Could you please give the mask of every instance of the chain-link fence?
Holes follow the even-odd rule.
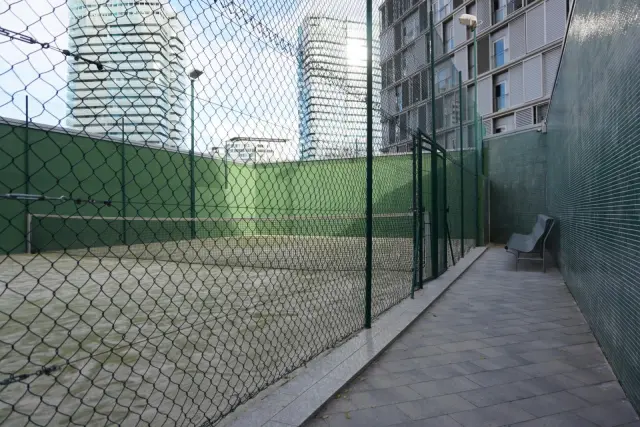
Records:
[[[367,55],[367,3],[266,0],[259,2],[218,1],[22,0],[2,5],[0,11],[0,117],[0,422],[10,425],[198,425],[215,422],[271,384],[349,336],[410,294],[415,286],[416,254],[429,258],[428,233],[417,239],[417,194],[416,155],[390,152],[384,138],[394,112],[385,110],[381,97],[380,25],[377,12],[372,17],[372,54]],[[418,134],[419,123],[411,121],[400,128],[409,138]],[[429,190],[424,186],[422,212],[430,212]],[[474,199],[457,208],[462,212],[475,208]],[[374,67],[368,80],[368,58]],[[466,177],[476,183],[477,173]]]

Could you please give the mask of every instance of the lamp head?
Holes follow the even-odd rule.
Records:
[[[476,16],[468,14],[464,14],[460,16],[459,21],[461,24],[473,30],[474,29],[476,28],[478,21]]]
[[[191,80],[195,80],[199,78],[203,73],[203,71],[196,69],[191,70],[188,75]]]

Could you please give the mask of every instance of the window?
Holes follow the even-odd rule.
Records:
[[[430,84],[428,76],[428,72],[427,70],[423,70],[420,75],[421,81],[421,99],[425,101],[428,97],[429,85]]]
[[[453,23],[454,21],[450,20],[443,24],[443,30],[444,34],[443,41],[443,51],[446,53],[452,51],[454,47]]]
[[[503,80],[499,82],[495,85],[495,111],[499,111],[508,107],[508,99],[507,86],[507,82]]]
[[[452,12],[451,5],[451,0],[438,0],[434,1],[434,5],[435,11],[436,21],[440,21],[449,14]]]
[[[395,89],[395,98],[396,110],[397,112],[402,111],[403,106],[402,97],[402,93],[401,86],[396,86]]]
[[[451,81],[450,83],[451,78],[450,73],[451,70],[448,67],[437,72],[437,89],[438,93],[441,93],[445,91],[449,88]]]
[[[401,57],[401,77],[406,77],[407,75],[407,55],[409,54],[408,51],[404,51],[406,52],[402,52]]]
[[[499,126],[494,129],[494,134],[499,134],[505,132],[507,130],[506,126],[502,125],[504,126]]]
[[[412,103],[416,103],[420,101],[420,75],[417,75],[411,78],[411,97]]]
[[[505,65],[505,39],[503,38],[494,42],[493,46],[494,48],[494,54],[493,58],[494,58],[493,64],[495,68]]]
[[[418,34],[418,14],[414,13],[404,21],[403,26],[403,41],[404,45],[408,44],[416,38]]]
[[[523,7],[524,0],[510,0],[507,5],[507,15],[509,15],[519,9]]]
[[[546,119],[548,107],[548,104],[542,104],[544,105],[539,105],[534,107],[534,124],[543,123]]]
[[[507,0],[493,0],[494,8],[494,19],[493,24],[500,22],[504,20],[507,14]]]

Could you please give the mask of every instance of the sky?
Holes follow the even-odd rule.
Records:
[[[294,159],[298,153],[298,120],[297,57],[288,47],[296,47],[298,27],[306,15],[322,15],[365,22],[365,0],[350,2],[342,0],[170,0],[184,28],[183,39],[186,47],[185,72],[195,68],[205,71],[196,83],[196,151],[205,152],[235,136],[249,136],[288,139],[289,143],[280,149],[283,159]],[[29,95],[29,117],[32,122],[54,125],[65,125],[68,69],[66,58],[60,53],[0,36],[0,116],[21,120],[25,118],[25,95]],[[68,3],[64,0],[0,0],[0,26],[15,31],[22,32],[42,42],[50,43],[62,49],[68,48],[67,28],[69,20]],[[378,18],[377,6],[374,6],[374,21]]]

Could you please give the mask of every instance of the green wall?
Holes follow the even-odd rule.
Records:
[[[556,87],[551,103],[548,120],[547,151],[549,166],[547,182],[547,202],[550,212],[558,221],[551,243],[565,280],[596,336],[631,402],[640,411],[640,224],[640,70],[638,63],[640,32],[640,3],[636,0],[576,0]]]
[[[68,134],[60,131],[11,125],[0,123],[0,193],[26,193],[25,149],[28,145],[29,165],[29,193],[104,201],[109,199],[112,205],[66,202],[35,201],[28,204],[29,211],[34,214],[78,215],[94,217],[133,217],[178,218],[190,217],[190,160],[187,154]],[[227,163],[203,157],[195,157],[196,213],[197,218],[227,218],[244,219],[217,223],[203,222],[197,226],[198,237],[214,237],[218,235],[275,234],[364,236],[366,159],[351,159],[250,165]],[[122,222],[46,219],[33,224],[33,242],[38,241],[41,250],[119,244],[126,228],[126,243],[190,238],[189,222],[166,223],[132,221],[123,226]],[[411,155],[378,157],[374,158],[374,214],[409,214],[411,207]],[[4,200],[0,208],[0,252],[17,252],[25,251],[26,218],[24,201]],[[374,221],[375,236],[411,237],[411,217],[378,217]],[[304,220],[250,221],[251,217],[309,216],[322,217]],[[126,202],[123,206],[123,187],[126,194]]]
[[[543,134],[535,129],[527,131],[484,140],[485,166],[490,182],[490,237],[492,242],[499,243],[506,243],[512,233],[529,234],[535,222],[537,214],[548,214],[545,200],[547,167],[546,142]]]

